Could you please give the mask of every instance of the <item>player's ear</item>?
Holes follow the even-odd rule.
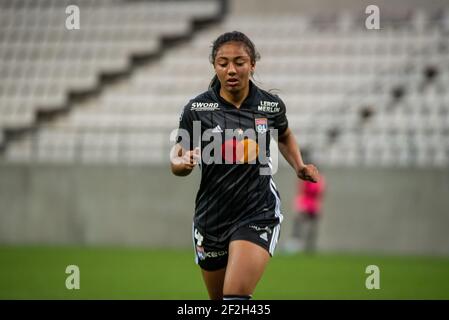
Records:
[[[255,69],[255,62],[251,64],[250,71],[250,75],[253,76]]]

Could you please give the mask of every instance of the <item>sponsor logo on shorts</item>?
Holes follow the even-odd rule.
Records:
[[[227,255],[228,252],[225,250],[221,250],[223,251],[213,251],[205,252],[205,256],[208,258],[214,258],[221,257]]]
[[[201,234],[196,228],[194,232],[194,237],[197,241],[197,246],[202,246],[202,242],[204,239],[204,238]]]
[[[207,258],[216,258],[220,257],[225,256],[228,254],[227,250],[217,251],[205,251],[204,247],[200,246],[196,246],[196,249],[197,255],[200,260],[204,260]]]
[[[267,226],[265,227],[260,227],[256,225],[250,225],[249,227],[259,232],[262,231],[264,231],[268,233],[269,234],[273,233],[272,232],[271,228]]]
[[[196,249],[197,255],[200,260],[204,260],[206,258],[205,256],[205,252],[203,247],[201,246],[196,246]]]

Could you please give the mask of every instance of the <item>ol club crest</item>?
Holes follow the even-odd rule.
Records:
[[[267,118],[256,118],[255,120],[255,124],[256,130],[257,132],[263,134],[267,132],[268,128],[267,122]]]

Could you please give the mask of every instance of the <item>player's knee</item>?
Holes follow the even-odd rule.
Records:
[[[251,296],[253,292],[252,291],[251,289],[241,284],[240,285],[231,287],[225,288],[223,293],[223,297],[230,296]]]

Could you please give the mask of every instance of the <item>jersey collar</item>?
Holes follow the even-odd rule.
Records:
[[[239,109],[250,109],[255,106],[256,102],[256,98],[258,89],[256,85],[251,81],[253,80],[249,80],[249,91],[248,95],[242,103]],[[217,100],[218,101],[222,104],[236,109],[235,105],[234,105],[230,103],[220,96],[220,91],[221,85],[219,81],[217,79],[211,88],[213,94]]]

